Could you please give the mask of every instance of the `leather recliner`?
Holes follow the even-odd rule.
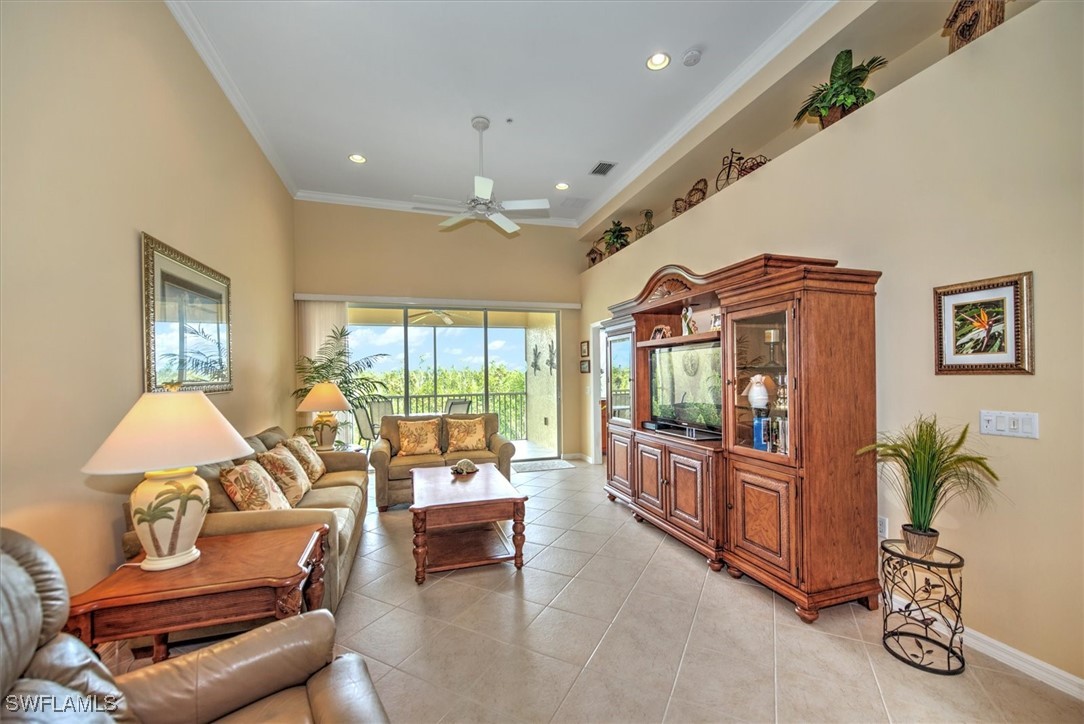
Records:
[[[4,697],[0,702],[0,718],[6,721],[70,721],[174,722],[245,721],[387,722],[387,716],[360,655],[349,654],[333,659],[334,619],[326,609],[285,619],[205,648],[115,677],[82,641],[61,631],[69,613],[69,593],[57,562],[35,542],[14,530],[0,529],[0,674]]]

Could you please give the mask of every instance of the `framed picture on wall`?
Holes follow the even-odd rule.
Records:
[[[589,357],[589,341],[581,341],[580,346],[580,354],[581,358]]]
[[[1015,274],[934,288],[935,374],[1034,374],[1034,354],[1032,325],[1032,272]]]
[[[580,373],[590,373],[590,360],[580,360]]]

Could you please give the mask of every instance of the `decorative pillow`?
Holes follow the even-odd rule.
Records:
[[[291,506],[281,490],[267,471],[255,461],[246,461],[237,466],[221,472],[220,481],[227,494],[240,511],[267,510],[289,510]]]
[[[398,428],[400,439],[400,455],[406,456],[430,454],[440,454],[439,435],[440,418],[434,418],[429,420],[415,421],[398,420]]]
[[[465,419],[446,418],[446,423],[448,427],[448,452],[487,450],[484,421],[482,417],[477,418]]]
[[[317,481],[326,471],[326,467],[323,461],[305,437],[295,436],[287,439],[282,443],[294,456],[301,464],[311,482]]]
[[[311,488],[311,482],[301,464],[287,448],[279,445],[267,452],[257,454],[257,459],[259,463],[271,476],[289,502],[291,507],[296,505]]]

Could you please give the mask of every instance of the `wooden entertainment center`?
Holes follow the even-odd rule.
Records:
[[[700,276],[673,264],[655,271],[638,297],[610,307],[613,318],[605,323],[608,360],[607,493],[611,500],[620,499],[632,507],[638,521],[646,520],[702,554],[715,572],[726,565],[731,576],[748,575],[795,603],[797,615],[811,624],[825,606],[858,599],[874,610],[878,600],[875,463],[872,456],[856,456],[855,451],[876,439],[876,400],[874,295],[880,272],[837,268],[837,261],[765,254]]]

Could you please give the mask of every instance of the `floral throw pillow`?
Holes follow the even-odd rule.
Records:
[[[281,490],[266,470],[255,461],[250,460],[222,472],[220,476],[221,483],[227,494],[240,511],[267,510],[289,510],[291,506]]]
[[[285,439],[282,444],[287,448],[301,464],[311,482],[317,481],[326,471],[326,467],[323,461],[305,437],[295,436]]]
[[[402,420],[398,421],[398,428],[400,440],[400,455],[408,456],[430,454],[440,454],[439,437],[439,431],[440,419],[409,421]]]
[[[484,419],[481,417],[468,419],[445,418],[448,428],[448,452],[469,451],[483,450],[487,448],[484,424]]]
[[[291,507],[296,505],[300,500],[311,488],[311,482],[309,478],[301,464],[288,448],[279,445],[269,451],[257,454],[257,461],[271,476],[289,502]]]

